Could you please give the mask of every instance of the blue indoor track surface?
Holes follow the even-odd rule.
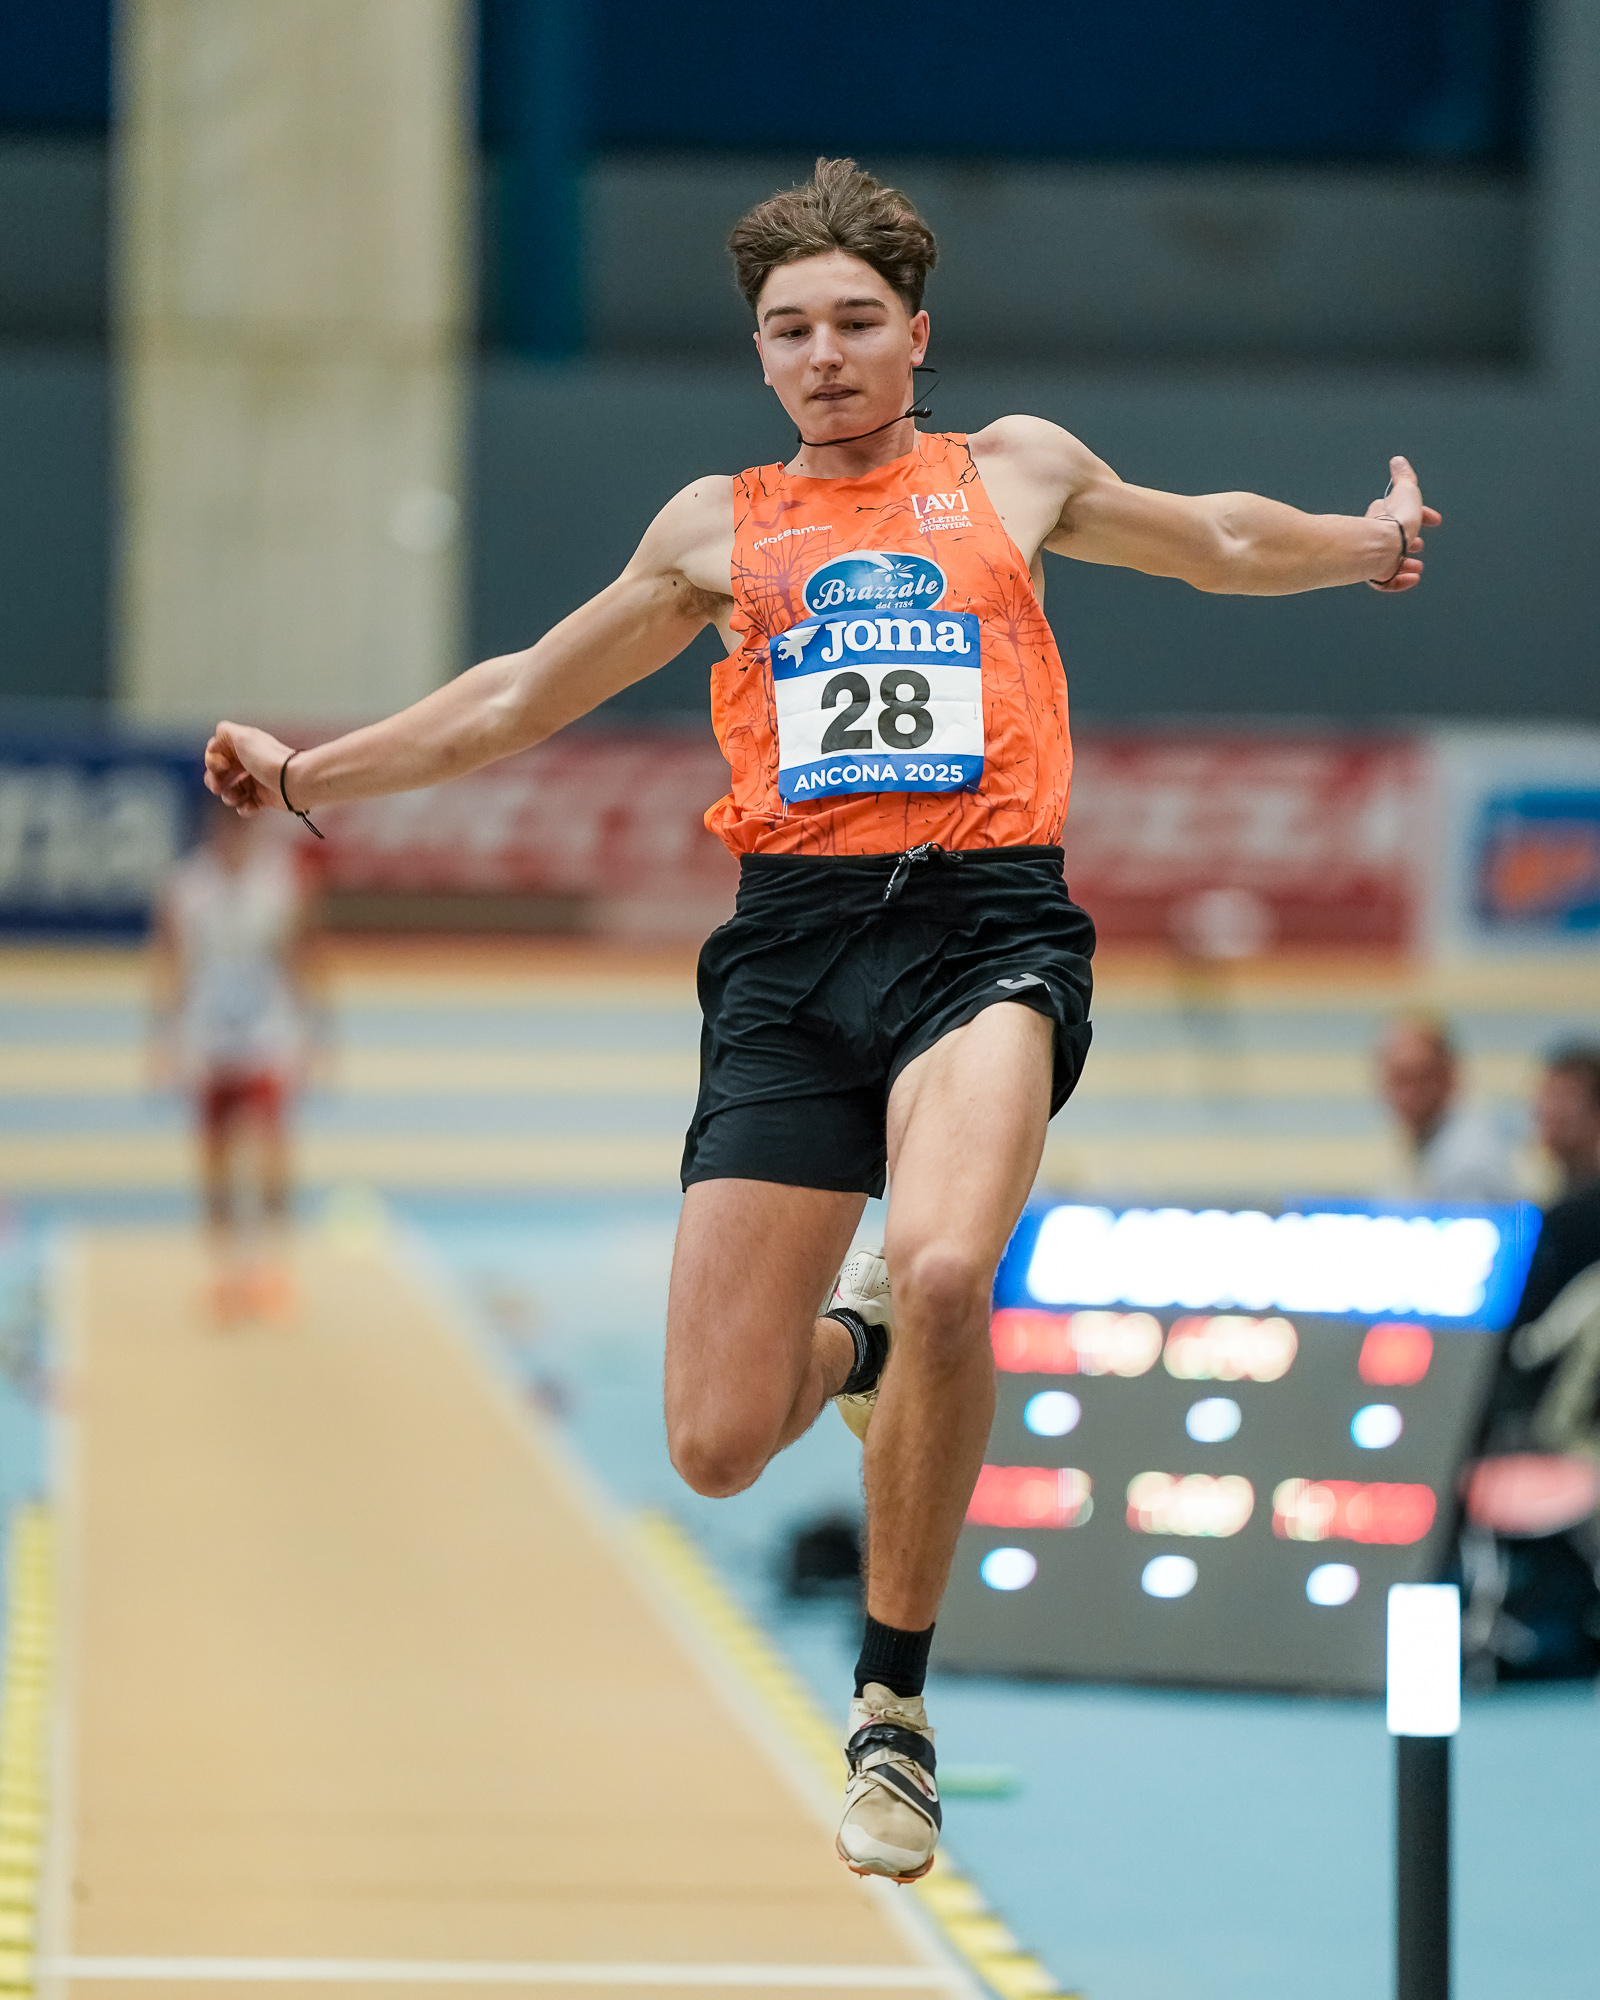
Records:
[[[43,1229],[26,1224],[10,1209],[0,1211],[0,1632],[8,1616],[10,1579],[5,1559],[12,1516],[17,1505],[41,1497],[46,1489],[47,1430],[45,1412],[47,1359],[44,1333],[44,1274],[46,1243]]]
[[[1011,1796],[951,1800],[946,1842],[1025,1945],[1041,1954],[1063,1984],[1098,2000],[1380,2000],[1392,1991],[1392,1749],[1378,1704],[940,1677],[928,1689],[942,1765],[1008,1767],[1018,1784]],[[474,1323],[623,1509],[665,1508],[693,1535],[735,1592],[784,1649],[829,1713],[842,1721],[859,1631],[849,1606],[786,1600],[778,1572],[791,1529],[825,1511],[860,1511],[859,1448],[832,1412],[738,1499],[705,1501],[680,1484],[668,1461],[661,1412],[662,1324],[677,1200],[397,1200]],[[1469,1702],[1455,1753],[1455,2000],[1592,2000],[1598,1990],[1589,1925],[1596,1796],[1600,1796],[1600,1708],[1589,1686],[1501,1693]]]

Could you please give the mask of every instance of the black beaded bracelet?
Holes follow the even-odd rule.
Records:
[[[298,750],[293,750],[285,759],[280,769],[279,781],[280,793],[286,810],[305,824],[319,840],[324,840],[325,836],[314,824],[306,813],[294,807],[288,799],[285,780],[288,766],[294,756],[300,754]]]
[[[1392,516],[1379,516],[1375,518],[1389,518],[1396,527],[1400,536],[1400,552],[1396,567],[1388,579],[1369,579],[1374,587],[1382,587],[1395,580],[1399,575],[1409,552],[1409,537],[1402,523]]]

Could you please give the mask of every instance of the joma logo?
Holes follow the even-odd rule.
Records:
[[[913,505],[916,516],[919,520],[935,515],[965,515],[969,513],[967,495],[963,489],[952,492],[913,495]]]

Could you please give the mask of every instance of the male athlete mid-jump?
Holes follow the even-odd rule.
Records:
[[[909,1881],[931,1867],[941,1818],[922,1694],[932,1626],[992,1423],[990,1296],[995,1267],[1036,1174],[1048,1121],[1074,1088],[1088,1046],[1092,923],[1068,898],[1060,844],[1071,770],[1066,680],[1041,604],[1043,551],[1183,580],[1206,592],[1276,595],[1368,582],[1398,594],[1420,581],[1421,527],[1438,523],[1404,458],[1364,517],[1313,515],[1243,492],[1189,498],[1131,486],[1054,423],[1012,415],[971,436],[917,433],[911,384],[930,337],[922,299],[936,244],[906,197],[838,159],[746,215],[729,239],[766,380],[800,433],[792,461],[696,480],[660,511],[620,578],[525,651],[486,661],[396,716],[299,754],[261,729],[221,722],[206,752],[207,784],[240,811],[295,810],[435,784],[537,743],[673,658],[710,622],[729,650],[712,674],[713,722],[732,780],[706,822],[741,859],[737,912],[704,946],[698,979],[704,1019],[700,1094],[688,1138],[666,1333],[666,1417],[674,1466],[701,1494],[737,1494],[834,1399],[865,1444],[868,1615],[851,1711],[840,1855],[857,1871]],[[886,1172],[892,1189],[883,1250],[845,1254]]]

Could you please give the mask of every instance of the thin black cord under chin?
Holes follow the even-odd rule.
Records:
[[[844,438],[821,441],[806,440],[797,428],[796,434],[797,442],[805,448],[820,449],[862,441],[908,419],[926,419],[932,414],[930,401],[925,400],[914,404],[900,416],[867,432]],[[926,364],[918,364],[913,366],[913,373],[928,372],[937,379],[941,371]],[[930,398],[934,390],[931,386],[928,394]]]

